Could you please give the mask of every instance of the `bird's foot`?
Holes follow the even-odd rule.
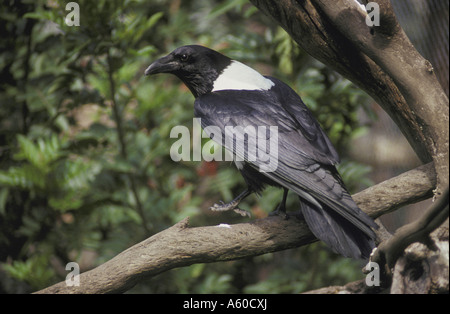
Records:
[[[246,216],[251,217],[251,214],[247,211],[243,210],[239,208],[238,207],[239,202],[234,201],[227,203],[222,202],[224,201],[219,201],[218,205],[217,203],[210,207],[209,209],[212,211],[227,211],[232,210],[242,216]]]
[[[219,201],[219,203],[216,203],[212,206],[210,208],[211,211],[225,211],[234,210],[236,207],[237,209],[238,204],[239,203],[231,201],[233,202],[226,203],[222,201]]]
[[[239,214],[244,217],[246,217],[246,216],[250,218],[251,218],[251,213],[245,210],[239,209],[240,208],[235,208],[233,211]]]
[[[286,203],[288,192],[289,190],[286,188],[284,188],[283,197],[282,201],[280,202],[275,210],[270,213],[269,212],[269,216],[279,216],[283,218],[284,220],[288,220],[289,218],[289,216],[286,212]]]
[[[275,210],[269,213],[269,216],[279,216],[283,218],[284,220],[288,220],[289,219],[289,215],[286,213],[286,209],[280,204]]]
[[[279,210],[275,210],[271,212],[270,211],[269,216],[279,216],[283,218],[284,220],[288,220],[289,219],[289,215],[285,212]]]

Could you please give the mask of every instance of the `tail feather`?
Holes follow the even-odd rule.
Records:
[[[309,227],[315,236],[324,242],[336,252],[346,257],[358,259],[368,259],[375,245],[374,241],[375,237],[374,233],[365,232],[360,229],[330,208],[322,204],[322,208],[310,204],[305,202],[301,202],[301,211]]]

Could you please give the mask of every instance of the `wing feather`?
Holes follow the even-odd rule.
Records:
[[[328,138],[314,118],[296,93],[291,90],[287,93],[272,89],[268,91],[245,91],[225,90],[206,94],[197,98],[195,104],[195,116],[201,119],[202,128],[212,125],[218,126],[222,131],[226,127],[244,127],[251,126],[255,128],[274,126],[278,127],[278,145],[276,150],[271,147],[269,151],[266,144],[265,153],[269,153],[269,159],[249,160],[248,153],[244,150],[250,146],[248,135],[239,132],[235,133],[236,141],[245,141],[244,146],[222,142],[220,144],[237,156],[241,157],[254,169],[259,170],[266,166],[271,158],[277,158],[277,166],[275,170],[263,174],[282,186],[292,190],[312,205],[322,209],[322,204],[336,212],[363,232],[373,238],[375,234],[370,227],[377,227],[373,220],[361,211],[353,201],[343,185],[341,179],[334,166],[340,159]],[[283,83],[273,79],[277,88]],[[257,146],[255,153],[259,153],[261,148]],[[224,130],[221,138],[225,140]]]

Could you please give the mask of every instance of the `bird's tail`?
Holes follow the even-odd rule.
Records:
[[[338,213],[322,203],[322,209],[300,199],[301,203],[301,210],[305,220],[312,232],[316,237],[324,242],[336,252],[346,257],[358,259],[368,259],[375,245],[374,241],[375,237],[375,233],[370,233],[362,230],[350,222]]]

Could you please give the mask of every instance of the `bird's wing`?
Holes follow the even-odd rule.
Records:
[[[318,124],[307,109],[303,109],[304,104],[295,100],[294,96],[285,95],[280,96],[278,92],[266,91],[248,91],[224,90],[199,96],[195,102],[195,116],[201,119],[201,124],[204,129],[209,126],[217,126],[222,132],[220,139],[214,136],[214,140],[238,157],[242,158],[251,166],[257,170],[267,170],[263,174],[283,186],[293,191],[314,206],[321,207],[321,202],[342,216],[362,231],[372,237],[373,233],[369,226],[376,227],[372,220],[358,208],[346,190],[334,166],[338,159],[337,154]],[[277,126],[277,147],[269,147],[271,141],[266,141],[266,147],[257,146],[256,150],[251,148],[248,140],[251,136],[251,130],[246,135],[242,128],[253,127],[257,133],[258,127],[270,127]],[[232,142],[225,141],[226,133],[226,127],[234,128],[236,141]],[[280,102],[281,96],[297,102],[282,106]],[[260,154],[262,150],[269,155],[262,159]],[[259,157],[254,161],[249,154],[255,154]],[[270,163],[276,160],[275,170]],[[266,140],[270,137],[270,133],[266,132]],[[258,139],[265,136],[256,133]],[[246,145],[238,145],[239,141],[243,141]],[[294,107],[301,106],[300,110]]]
[[[266,77],[275,83],[272,92],[277,96],[279,105],[291,116],[291,120],[295,121],[295,128],[314,148],[314,155],[310,156],[317,161],[326,164],[330,164],[334,165],[340,162],[339,156],[331,142],[315,118],[311,114],[309,110],[303,102],[299,95],[283,82],[273,77]]]

